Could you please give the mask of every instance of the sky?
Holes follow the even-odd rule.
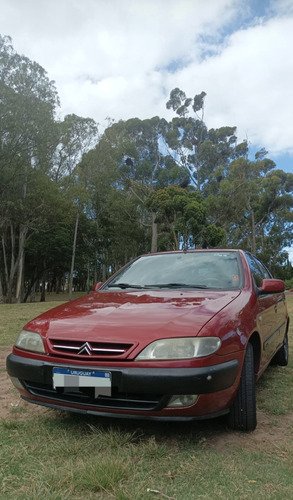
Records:
[[[47,72],[50,80],[54,80],[61,101],[60,118],[71,113],[95,119],[100,125],[101,131],[107,124],[107,118],[118,120],[136,117],[143,119],[158,115],[170,119],[174,113],[165,107],[171,90],[178,86],[189,98],[206,91],[204,119],[208,127],[237,126],[238,143],[247,140],[252,155],[261,148],[268,150],[268,157],[275,161],[278,168],[293,173],[293,56],[293,0],[0,0],[0,34],[11,36],[14,49],[40,64]]]

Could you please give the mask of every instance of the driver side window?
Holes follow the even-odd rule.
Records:
[[[252,255],[250,254],[246,254],[246,255],[249,265],[256,287],[260,287],[263,279],[269,279],[272,277],[269,272],[261,262]]]

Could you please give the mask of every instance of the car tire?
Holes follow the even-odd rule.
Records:
[[[252,344],[248,343],[245,355],[240,381],[236,398],[230,410],[228,424],[230,429],[248,432],[253,431],[256,427],[257,424],[256,409],[255,380],[254,361],[254,353]]]
[[[289,350],[288,333],[286,333],[284,339],[282,347],[278,350],[273,359],[273,364],[275,364],[281,366],[286,366],[288,365],[289,357]]]

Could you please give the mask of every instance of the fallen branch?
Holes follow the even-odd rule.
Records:
[[[162,498],[166,498],[168,500],[176,500],[176,498],[172,497],[169,496],[163,493],[158,490],[154,490],[154,489],[147,488],[147,492],[149,493],[153,493],[162,497]]]

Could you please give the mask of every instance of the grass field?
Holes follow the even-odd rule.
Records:
[[[259,500],[293,498],[293,359],[287,367],[269,367],[257,385],[258,417],[258,427],[253,433],[245,434],[228,431],[223,419],[194,423],[157,423],[116,419],[112,420],[64,413],[26,404],[10,408],[8,416],[0,420],[0,499],[37,500],[43,498],[47,500],[89,500],[93,499],[140,500],[172,499],[180,500],[203,499],[255,499]],[[57,303],[41,303],[0,306],[1,321],[0,342],[3,347],[12,344],[21,328],[28,320]],[[293,319],[293,294],[289,294],[288,301],[290,314]],[[293,346],[293,330],[291,325],[289,338]]]
[[[18,334],[24,325],[30,320],[42,313],[67,301],[68,295],[66,294],[47,294],[47,302],[39,302],[19,304],[0,304],[0,315],[1,319],[0,326],[0,346],[12,345],[16,339]],[[77,298],[85,294],[78,292],[73,294],[73,299]]]

